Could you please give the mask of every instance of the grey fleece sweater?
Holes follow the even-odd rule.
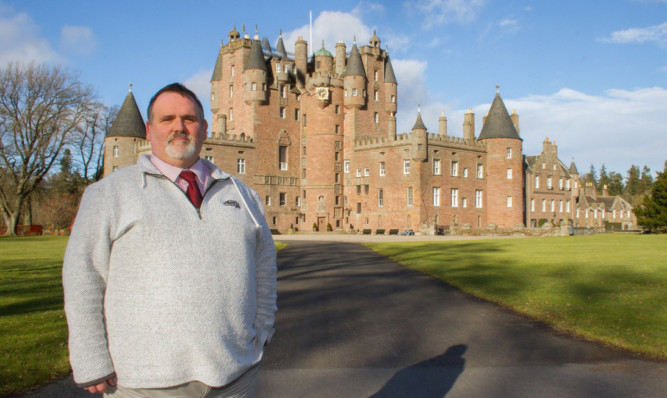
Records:
[[[261,201],[255,192],[233,177],[205,161],[212,173],[200,210],[195,209],[181,190],[158,171],[146,155],[135,165],[124,168],[88,187],[84,193],[64,258],[63,279],[66,312],[69,328],[70,362],[78,385],[89,385],[116,373],[119,385],[130,388],[162,388],[197,380],[211,386],[222,386],[233,380],[261,359],[264,343],[271,339],[276,308],[276,254],[271,234],[264,217]]]

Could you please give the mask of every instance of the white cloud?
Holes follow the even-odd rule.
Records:
[[[183,84],[195,93],[199,99],[206,113],[210,111],[210,103],[211,87],[210,82],[213,71],[211,68],[206,70],[201,70],[184,80]],[[211,114],[207,114],[206,118],[210,121]]]
[[[30,17],[25,13],[15,13],[10,7],[4,7],[0,9],[0,65],[3,66],[10,62],[20,62],[22,63],[33,62],[41,63],[46,62],[62,62],[61,58],[52,48],[47,40],[39,36],[39,28]]]
[[[464,24],[474,21],[480,11],[486,3],[486,0],[426,0],[415,3],[413,2],[407,2],[403,5],[411,12],[415,11],[424,14],[425,18],[424,25],[427,29],[437,25],[454,22]]]
[[[346,43],[348,53],[356,36],[358,46],[368,43],[372,35],[373,30],[364,24],[361,19],[356,14],[336,11],[323,11],[313,20],[313,43],[309,43],[309,52],[313,47],[315,51],[320,48],[324,39],[325,48],[334,54],[335,50],[335,44],[340,40]],[[306,25],[283,34],[283,40],[286,46],[297,41],[298,36],[302,36],[304,40],[310,41],[310,35],[309,26]],[[288,52],[293,52],[294,48],[286,48]]]
[[[97,47],[97,39],[90,28],[83,26],[75,26],[65,25],[62,29],[60,39],[60,45],[62,50],[68,53],[80,55],[87,55],[92,53]]]
[[[667,46],[667,23],[643,28],[634,28],[613,32],[610,37],[600,39],[600,41],[612,43],[618,43],[622,44],[629,43],[638,43],[655,42],[662,46]]]

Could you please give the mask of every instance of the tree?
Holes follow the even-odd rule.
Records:
[[[613,171],[609,173],[608,192],[610,196],[614,196],[621,195],[624,191],[623,178],[621,174]]]
[[[119,109],[116,105],[111,107],[97,104],[92,111],[84,120],[82,124],[77,128],[72,146],[76,154],[76,162],[81,175],[86,181],[91,182],[97,181],[101,178],[103,169],[104,139],[110,129],[113,122],[117,116]]]
[[[596,170],[593,164],[591,164],[589,172],[583,176],[583,180],[587,182],[591,182],[597,187],[598,182],[597,179],[597,175]]]
[[[5,68],[0,70],[0,209],[7,227],[7,234],[16,235],[19,217],[31,195],[35,191],[59,157],[72,135],[92,109],[94,102],[92,89],[81,82],[77,76],[59,67],[30,64],[10,64]]]
[[[650,194],[644,196],[643,203],[634,210],[638,220],[638,224],[644,226],[651,232],[664,231],[667,229],[667,162],[666,160],[664,171],[657,173],[658,175],[652,186]]]
[[[601,167],[597,186],[598,191],[602,191],[605,187],[606,185],[608,189],[608,187],[610,180],[609,176],[607,172],[605,164],[603,163]]]

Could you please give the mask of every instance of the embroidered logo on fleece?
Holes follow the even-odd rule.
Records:
[[[228,206],[232,206],[238,208],[240,208],[240,206],[238,202],[234,200],[228,200],[224,202],[223,205]]]

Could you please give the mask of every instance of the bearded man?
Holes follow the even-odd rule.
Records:
[[[271,340],[276,308],[276,253],[271,234],[265,220],[262,202],[256,193],[237,179],[199,157],[207,128],[202,105],[194,93],[182,85],[174,82],[158,91],[149,102],[145,134],[151,143],[152,155],[141,156],[136,165],[125,167],[87,188],[82,199],[65,255],[63,267],[66,312],[69,328],[70,359],[76,383],[90,392],[115,397],[253,397],[264,346]]]

